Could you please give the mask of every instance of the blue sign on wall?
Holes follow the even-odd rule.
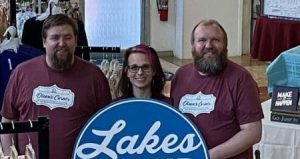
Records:
[[[202,136],[188,118],[175,109],[161,102],[155,100],[137,99],[131,99],[129,100],[123,100],[112,104],[96,113],[85,125],[78,137],[75,145],[72,159],[208,159],[208,152],[204,140]]]

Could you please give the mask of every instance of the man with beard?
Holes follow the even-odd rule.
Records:
[[[46,54],[21,64],[13,71],[6,90],[1,111],[2,118],[2,122],[36,120],[38,116],[49,116],[49,137],[50,142],[49,149],[50,159],[70,159],[76,138],[81,129],[90,117],[96,112],[111,102],[111,95],[107,80],[104,75],[98,67],[77,57],[74,54],[77,40],[77,36],[78,29],[76,24],[73,20],[61,14],[51,16],[44,22],[42,31],[43,45],[46,51]],[[20,154],[24,154],[24,150],[29,138],[35,150],[38,150],[37,133],[23,133],[18,135],[17,141]],[[0,137],[4,148],[5,154],[8,154],[9,146],[11,146],[12,135],[4,135]]]
[[[192,52],[194,63],[188,64],[178,69],[171,83],[171,96],[174,101],[174,106],[179,108],[181,112],[186,114],[196,125],[199,129],[206,141],[209,153],[211,159],[223,159],[227,158],[234,159],[253,159],[252,145],[260,141],[262,128],[261,123],[263,116],[256,83],[248,72],[240,66],[227,59],[227,36],[223,27],[216,20],[202,20],[194,28],[191,35]]]

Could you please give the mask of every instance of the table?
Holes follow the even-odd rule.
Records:
[[[252,57],[261,61],[271,61],[275,59],[281,52],[290,48],[300,45],[300,22],[298,21],[283,20],[277,19],[272,19],[265,17],[261,16],[257,17],[252,39],[251,54]]]
[[[260,155],[262,159],[300,159],[300,125],[283,123],[276,122],[270,121],[270,111],[271,99],[268,100],[262,103],[262,107],[264,112],[265,117],[262,121],[263,128],[262,131],[262,138],[260,142],[253,147],[255,151],[256,149],[260,150]]]

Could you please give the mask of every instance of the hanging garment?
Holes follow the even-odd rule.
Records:
[[[0,55],[0,100],[0,110],[2,106],[3,97],[5,89],[9,79],[11,73],[14,68],[19,64],[25,61],[33,58],[43,54],[44,53],[39,50],[25,45],[20,45],[17,52],[14,52],[14,50],[4,50]]]
[[[0,159],[4,159],[5,157],[3,150],[2,143],[0,141]]]
[[[9,36],[10,36],[9,39],[5,39],[0,45],[0,53],[1,53],[5,50],[15,50],[13,51],[17,52],[17,50],[20,44],[20,42],[19,38],[16,38],[17,31],[15,26],[9,26],[6,30],[4,34],[3,35],[4,37]]]
[[[18,159],[18,153],[16,148],[13,142],[13,145],[10,146],[10,152],[9,159]]]
[[[17,31],[19,39],[20,38],[22,37],[23,30],[25,22],[29,19],[33,17],[37,16],[35,12],[27,11],[20,11],[22,12],[18,12],[16,15]]]
[[[25,150],[25,159],[36,159],[36,155],[31,143],[29,142],[30,143],[26,145]]]
[[[2,6],[1,8],[0,6],[0,25],[1,23],[0,28],[0,36],[1,34],[0,38],[0,42],[5,38],[2,36],[4,33],[6,29],[9,25],[7,13],[8,9]]]
[[[43,21],[51,15],[60,14],[62,14],[63,13],[60,7],[57,6],[58,2],[58,0],[51,0],[48,2],[48,6],[45,12],[38,16],[36,19],[40,21]]]

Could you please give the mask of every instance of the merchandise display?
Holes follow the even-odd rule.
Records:
[[[289,119],[299,119],[296,117],[290,117],[286,118],[285,115],[280,114],[280,115],[272,113],[270,110],[271,104],[271,99],[268,100],[261,103],[265,117],[262,121],[263,132],[262,130],[262,137],[259,143],[253,146],[253,149],[260,150],[260,158],[265,159],[299,159],[300,157],[298,143],[300,143],[300,125],[298,125],[299,121],[296,123],[289,123]],[[280,119],[287,120],[284,122],[276,122],[273,120],[282,120]]]
[[[38,119],[33,121],[31,120],[19,122],[7,123],[0,123],[1,128],[0,130],[0,134],[3,135],[3,134],[16,133],[32,132],[37,133],[35,134],[39,136],[39,143],[38,151],[33,148],[29,136],[28,138],[28,142],[25,147],[26,151],[24,155],[19,156],[15,145],[14,144],[10,146],[11,150],[11,152],[9,156],[5,156],[3,152],[2,146],[0,143],[0,158],[3,159],[8,159],[6,158],[15,159],[23,159],[21,158],[30,159],[37,159],[38,156],[43,159],[49,159],[49,135],[48,137],[49,131],[49,119],[46,117],[39,117]],[[14,140],[13,143],[15,143]]]
[[[2,100],[7,83],[9,79],[11,73],[16,66],[25,61],[33,58],[43,54],[40,50],[36,49],[20,43],[20,42],[19,38],[15,37],[16,33],[16,31],[15,27],[11,26],[6,30],[6,32],[4,33],[10,34],[10,38],[3,41],[0,45],[0,97],[0,109],[2,105]]]
[[[177,10],[190,4],[199,2],[181,1],[177,3],[170,0],[139,1],[138,6],[134,6],[139,13],[129,14],[123,5],[101,3],[96,0],[92,3],[82,0],[0,0],[0,120],[0,135],[9,135],[11,139],[8,143],[2,136],[0,140],[0,159],[5,158],[27,159],[86,158],[93,154],[100,158],[113,156],[129,158],[150,157],[162,158],[183,157],[175,154],[192,145],[180,145],[180,143],[196,143],[195,137],[203,138],[204,153],[207,158],[240,158],[255,159],[266,158],[279,159],[283,158],[296,159],[300,158],[300,77],[300,28],[300,12],[294,8],[300,7],[300,0],[282,0],[253,0],[238,6],[243,18],[237,32],[232,32],[233,25],[229,18],[223,19],[206,10],[186,18],[195,11]],[[136,105],[129,105],[130,110],[117,106],[135,101],[138,96],[126,97],[118,91],[124,72],[135,85],[142,87],[149,76],[158,72],[151,70],[156,65],[138,56],[133,56],[131,63],[125,61],[127,46],[121,42],[147,45],[156,49],[159,61],[166,61],[166,65],[160,64],[165,77],[162,94],[148,101],[143,95]],[[204,31],[199,28],[199,34],[192,33],[191,39],[184,36],[193,29],[189,23],[214,17],[224,23],[221,31],[228,29],[223,40],[219,31],[212,29],[210,33],[214,31],[219,34],[213,39]],[[174,131],[181,125],[174,119],[146,105],[158,102],[167,103],[167,108],[177,113],[179,117],[187,117],[193,131],[194,137],[186,135],[184,127],[181,131]],[[50,36],[45,28],[44,22],[58,15],[63,15],[70,19],[72,31],[66,33],[64,28]],[[214,55],[219,51],[220,41],[226,43],[226,64],[222,63],[221,58]],[[243,53],[247,53],[247,62],[231,60],[231,56],[240,51],[244,52],[237,56],[245,61]],[[109,138],[108,132],[113,133],[117,131],[106,145],[104,140]],[[154,124],[155,117],[161,118],[159,127]],[[50,58],[56,68],[52,68],[48,63]],[[114,15],[115,12],[125,14],[131,18],[120,15]],[[137,76],[138,72],[144,72],[147,76]],[[158,86],[157,82],[150,82],[149,86]],[[251,21],[251,25],[246,26],[245,19]],[[138,147],[132,151],[130,144]],[[162,8],[158,2],[166,2]],[[239,38],[245,32],[250,34]],[[121,111],[115,111],[115,108],[125,109]],[[131,87],[124,89],[134,92]],[[102,9],[94,3],[102,4]],[[102,39],[95,35],[105,35]],[[129,38],[137,38],[138,43]],[[41,118],[45,126],[41,128]],[[164,131],[166,127],[171,128],[170,131]],[[54,40],[53,35],[61,36]],[[211,27],[203,25],[204,30]],[[107,40],[114,44],[105,44]],[[182,22],[185,29],[180,29]],[[146,120],[137,120],[137,116],[141,118]],[[71,39],[65,37],[72,34]],[[133,19],[138,19],[138,25]],[[123,21],[131,23],[125,25]],[[257,64],[253,70],[253,63]],[[67,66],[61,70],[60,66]],[[259,125],[259,129],[252,128]],[[133,86],[126,83],[125,86]]]

